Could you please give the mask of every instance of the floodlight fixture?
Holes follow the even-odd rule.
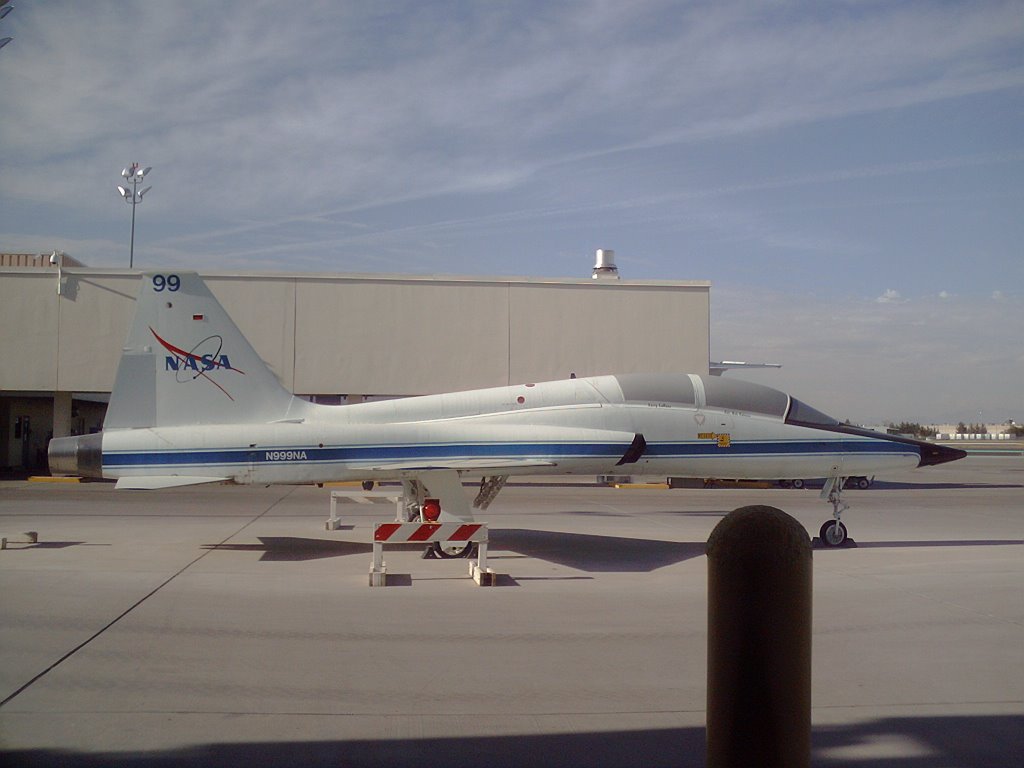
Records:
[[[140,193],[137,186],[152,169],[152,167],[142,168],[139,163],[135,162],[123,169],[121,173],[122,177],[131,182],[131,190],[124,186],[118,185],[117,190],[125,201],[132,206],[132,213],[129,268],[133,268],[134,252],[135,208],[138,203],[142,202],[144,196],[153,186],[145,187]]]
[[[56,266],[58,278],[56,288],[56,292],[58,296],[63,295],[64,279],[62,274],[63,258],[64,254],[54,249],[49,258],[49,262],[51,266]]]

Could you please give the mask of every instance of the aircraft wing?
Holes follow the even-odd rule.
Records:
[[[394,461],[378,459],[346,467],[353,471],[415,473],[441,471],[501,474],[524,469],[557,467],[561,461],[591,458],[599,462],[604,461],[630,463],[638,459],[645,445],[642,436],[625,431],[540,425],[473,425],[448,423],[432,425],[430,431],[415,435],[409,442],[422,445],[424,455],[420,457],[395,457]]]
[[[394,463],[374,465],[364,465],[353,467],[354,470],[378,471],[387,471],[392,470],[412,473],[445,470],[493,471],[499,473],[503,470],[537,467],[535,468],[557,466],[557,462],[551,461],[524,459],[472,459],[434,460],[404,463]]]
[[[151,490],[191,485],[206,484],[227,481],[231,478],[225,477],[172,476],[141,476],[123,477],[117,480],[115,489],[120,490],[126,489],[133,490]]]
[[[406,478],[419,480],[431,495],[441,498],[443,520],[473,520],[469,500],[463,490],[460,473],[502,475],[517,470],[542,469],[558,466],[561,456],[567,459],[592,458],[598,462],[625,464],[638,461],[646,445],[642,435],[624,431],[527,425],[514,427],[489,425],[471,426],[460,424],[448,434],[432,434],[438,448],[450,447],[455,455],[388,462],[375,462],[347,468],[358,471],[398,474]],[[480,456],[478,452],[494,452],[500,455]],[[452,443],[444,446],[443,436],[451,439]]]

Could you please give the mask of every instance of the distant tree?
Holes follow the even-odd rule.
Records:
[[[889,423],[887,430],[890,434],[896,434],[913,435],[920,438],[932,438],[936,436],[936,431],[932,428],[924,426],[918,423],[902,422],[898,424]]]
[[[960,421],[957,426],[956,431],[957,434],[968,434],[968,428],[964,422]]]

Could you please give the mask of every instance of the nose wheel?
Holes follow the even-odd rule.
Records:
[[[848,530],[841,520],[841,513],[850,507],[842,501],[841,496],[844,478],[834,476],[828,478],[820,496],[833,505],[833,519],[825,522],[819,530],[819,537],[822,544],[828,547],[841,547],[849,541]]]
[[[821,527],[819,531],[819,538],[826,546],[833,547],[838,547],[843,545],[848,539],[848,532],[845,524],[838,520],[827,520]]]

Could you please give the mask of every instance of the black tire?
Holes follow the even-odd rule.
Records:
[[[819,531],[819,537],[824,546],[831,547],[840,547],[848,540],[848,532],[846,527],[842,522],[838,522],[834,520],[827,520],[821,527]]]
[[[472,541],[462,545],[443,542],[433,542],[432,546],[435,556],[440,559],[448,559],[467,558],[471,557],[474,550]]]
[[[869,480],[865,477],[859,477],[857,478],[852,478],[852,483],[856,488],[861,489],[867,489],[870,484]]]
[[[791,487],[798,489],[801,489],[805,487],[805,481],[802,479],[794,479],[790,481]]]
[[[363,491],[372,491],[376,482],[372,480],[366,480],[361,483]]]

